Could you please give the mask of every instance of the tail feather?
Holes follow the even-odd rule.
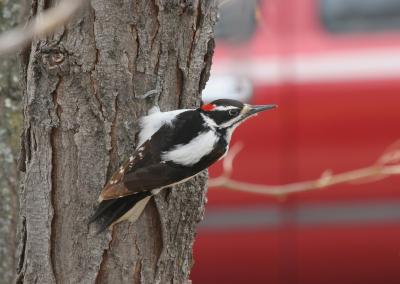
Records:
[[[140,206],[140,201],[152,195],[151,192],[140,192],[138,193],[119,198],[110,200],[103,200],[99,205],[95,212],[89,219],[88,224],[95,222],[99,225],[98,233],[102,232],[108,227],[120,219],[138,203]],[[142,213],[140,211],[138,214]],[[144,205],[142,209],[144,209]]]
[[[89,224],[90,224],[97,220],[104,214],[105,214],[108,209],[112,209],[111,208],[113,205],[116,206],[118,202],[116,202],[117,200],[115,199],[113,200],[105,200],[100,203],[96,209],[95,213],[89,218],[88,223]]]

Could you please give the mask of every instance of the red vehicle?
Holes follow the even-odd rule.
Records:
[[[232,143],[239,141],[244,142],[244,148],[235,161],[233,179],[262,184],[282,184],[318,178],[327,168],[337,173],[368,166],[374,163],[388,146],[400,138],[400,0],[280,0],[248,1],[232,0],[222,5],[211,79],[204,94],[205,101],[223,95],[242,99],[255,104],[277,103],[280,109],[265,113],[247,122],[236,131]],[[400,283],[400,178],[397,176],[369,183],[338,185],[326,189],[292,194],[281,200],[271,197],[210,187],[205,219],[199,228],[194,250],[195,262],[191,278],[195,284],[252,283],[306,283],[341,284]],[[221,170],[220,163],[210,170],[211,176],[217,176]]]

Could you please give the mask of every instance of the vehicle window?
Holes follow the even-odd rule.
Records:
[[[219,15],[219,19],[215,31],[216,38],[231,42],[238,43],[248,41],[251,37],[256,28],[256,24],[257,2],[259,1],[253,0],[223,0],[218,2],[220,2]]]
[[[324,24],[327,29],[332,32],[344,33],[349,32],[376,32],[400,29],[400,0],[320,0],[321,17]]]

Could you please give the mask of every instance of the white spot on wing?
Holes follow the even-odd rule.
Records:
[[[188,111],[190,109],[180,109],[182,110],[177,110],[166,112],[157,112],[150,114],[147,116],[141,118],[140,123],[141,130],[139,134],[139,143],[137,144],[141,145],[147,140],[165,124],[167,123],[171,123],[176,116],[181,113],[185,111]]]
[[[208,154],[213,150],[214,146],[218,140],[218,137],[214,131],[210,130],[202,133],[190,141],[188,144],[175,146],[173,150],[163,153],[162,158],[165,161],[171,161],[175,163],[183,165],[188,166],[192,165],[198,162],[203,157]]]

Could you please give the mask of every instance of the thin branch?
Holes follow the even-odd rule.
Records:
[[[394,175],[400,175],[400,167],[399,163],[400,159],[400,143],[396,142],[381,156],[377,163],[371,166],[350,171],[334,175],[331,170],[325,171],[319,179],[293,183],[282,185],[267,185],[250,183],[238,181],[231,178],[233,167],[233,162],[237,155],[244,146],[240,143],[233,146],[230,152],[223,161],[223,173],[218,177],[214,178],[210,178],[208,183],[209,187],[222,187],[237,191],[241,191],[266,195],[270,195],[280,197],[293,193],[302,192],[326,188],[337,184],[367,182],[374,181],[378,179],[382,179]]]
[[[16,52],[22,47],[32,41],[35,37],[44,36],[54,31],[59,27],[66,23],[78,10],[82,6],[89,0],[64,0],[54,7],[48,9],[40,13],[32,20],[23,26],[20,26],[4,33],[0,35],[0,56]]]

